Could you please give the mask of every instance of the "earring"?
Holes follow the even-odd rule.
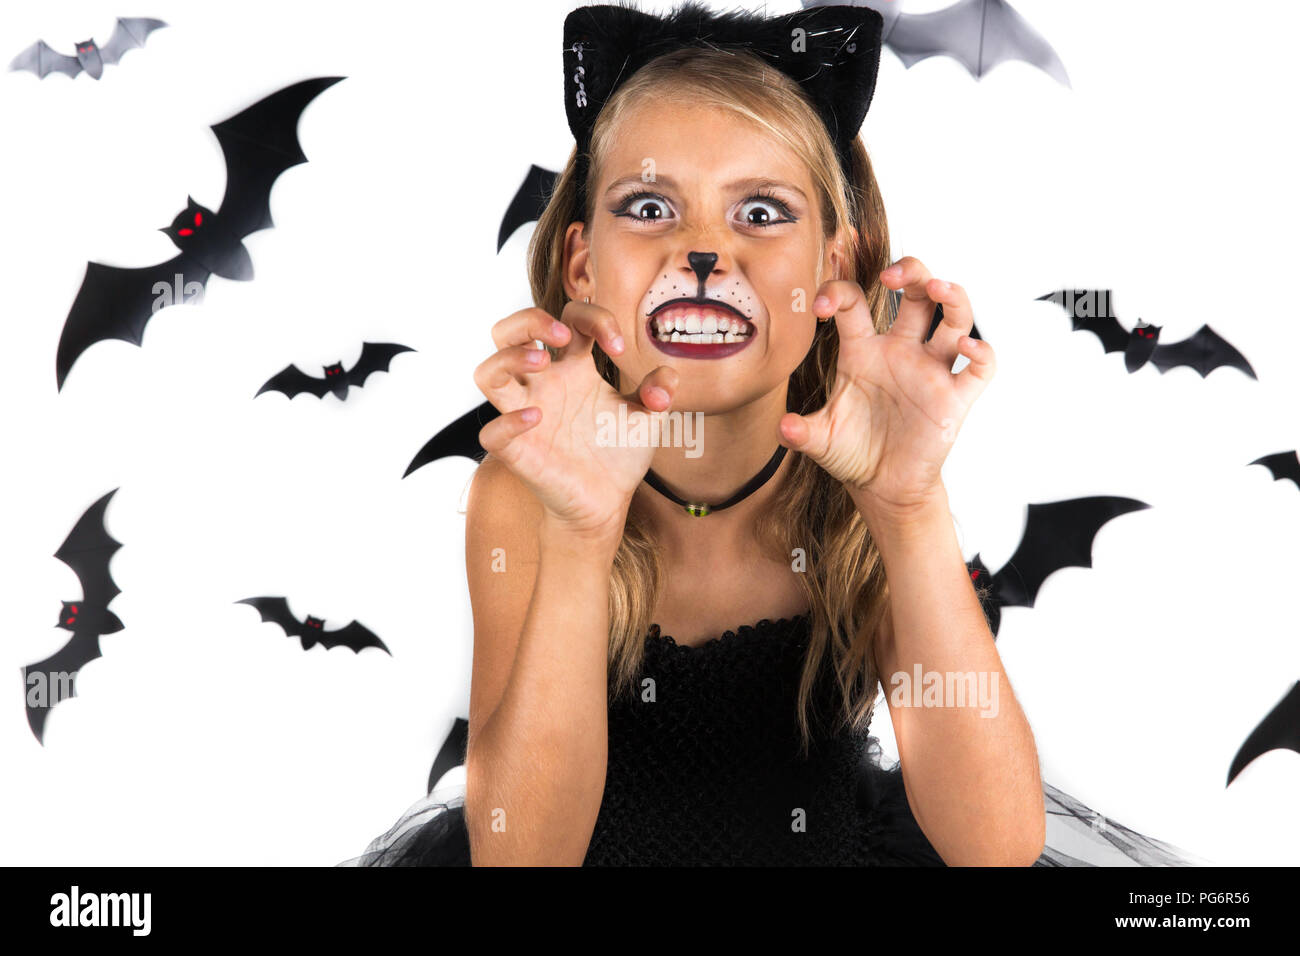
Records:
[[[584,296],[584,303],[590,304],[590,297],[588,296]]]

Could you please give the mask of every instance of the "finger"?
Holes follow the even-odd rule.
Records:
[[[935,303],[925,289],[932,275],[921,261],[911,256],[905,256],[881,273],[881,280],[889,289],[902,292],[898,313],[889,333],[920,342],[924,342],[933,318]]]
[[[536,406],[530,406],[499,415],[481,429],[478,436],[479,445],[493,456],[499,458],[508,464],[514,463],[518,456],[511,448],[511,443],[514,438],[536,426],[541,420],[541,409]]]
[[[574,334],[574,340],[564,354],[590,354],[594,342],[599,341],[603,350],[610,356],[621,354],[625,347],[616,319],[610,311],[594,303],[572,300],[565,305],[560,319]]]
[[[830,441],[827,419],[823,409],[810,415],[805,416],[790,412],[785,414],[778,423],[779,433],[778,440],[789,449],[806,455],[816,462],[825,461],[829,449]]]
[[[951,370],[959,354],[958,340],[971,332],[974,324],[972,307],[965,289],[958,284],[935,278],[928,281],[927,290],[929,297],[943,306],[943,318],[926,344],[926,348],[934,354]]]
[[[652,370],[642,381],[632,398],[651,411],[665,411],[670,407],[679,383],[679,374],[676,369],[665,365]]]
[[[958,347],[961,353],[970,359],[969,365],[954,377],[954,387],[959,397],[969,405],[975,401],[983,391],[996,372],[996,359],[993,348],[985,341],[963,336],[958,341]]]
[[[512,411],[526,398],[525,391],[528,384],[526,375],[546,369],[550,361],[550,353],[545,349],[536,349],[527,344],[503,349],[493,354],[475,369],[474,381],[487,398],[501,411]]]
[[[541,308],[530,307],[511,314],[493,325],[491,333],[495,345],[499,349],[522,345],[540,340],[545,344],[557,348],[568,344],[572,336],[572,331]]]
[[[845,280],[828,280],[819,287],[817,296],[813,300],[813,313],[820,318],[834,316],[841,342],[870,337],[876,335],[873,317],[864,292],[856,282]]]

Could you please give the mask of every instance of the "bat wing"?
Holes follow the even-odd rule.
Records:
[[[104,607],[120,592],[109,571],[110,558],[122,546],[106,531],[105,518],[106,509],[117,488],[102,497],[85,511],[55,554],[56,558],[68,565],[77,576],[81,584],[84,603]]]
[[[515,194],[500,223],[497,246],[497,253],[501,250],[512,234],[522,225],[539,220],[558,181],[559,173],[532,164],[523,182]]]
[[[387,653],[392,654],[381,640],[371,631],[356,621],[354,621],[344,627],[333,631],[323,630],[317,633],[318,642],[327,648],[332,648],[341,646],[349,648],[358,653],[365,647],[378,647]]]
[[[299,394],[306,392],[320,398],[331,391],[331,385],[327,379],[310,376],[291,364],[264,383],[254,397],[270,391],[279,391],[292,398]]]
[[[1300,682],[1297,682],[1283,698],[1263,719],[1247,738],[1233,759],[1228,774],[1226,785],[1230,785],[1239,773],[1256,758],[1269,751],[1277,749],[1286,749],[1300,753]]]
[[[1091,552],[1095,536],[1102,526],[1115,517],[1151,507],[1143,502],[1129,498],[1110,496],[1093,496],[1046,503],[1029,503],[1024,534],[1015,552],[1002,569],[992,576],[991,588],[1002,605],[1032,607],[1043,581],[1054,572],[1065,567],[1091,567]]]
[[[1264,456],[1251,462],[1250,465],[1263,465],[1269,469],[1275,481],[1288,479],[1293,481],[1300,489],[1300,454],[1293,450]]]
[[[35,664],[22,667],[28,724],[37,738],[43,745],[43,733],[46,720],[52,707],[62,700],[75,696],[75,684],[78,673],[83,666],[101,656],[98,634],[83,631],[74,633],[71,639],[51,656]]]
[[[127,51],[144,46],[147,36],[154,30],[168,26],[164,21],[147,18],[118,18],[116,25],[108,41],[100,47],[100,54],[104,64],[116,64]]]
[[[360,357],[347,374],[349,385],[355,387],[362,387],[369,375],[375,372],[388,372],[391,359],[399,353],[416,351],[410,347],[393,343],[366,343],[363,346]]]
[[[269,204],[270,191],[279,175],[289,168],[307,161],[297,137],[297,125],[303,110],[320,93],[344,77],[327,77],[306,80],[281,89],[226,120],[212,127],[224,153],[227,175],[225,191],[218,213],[224,225],[239,239],[259,230],[273,227]]]
[[[1109,290],[1059,290],[1037,297],[1037,301],[1051,301],[1061,307],[1072,318],[1072,331],[1085,330],[1091,332],[1100,339],[1105,353],[1126,351],[1131,337],[1130,332],[1122,326],[1112,312],[1110,305],[1111,298]],[[1104,302],[1106,314],[1099,316],[1081,316],[1079,306],[1080,302]]]
[[[465,763],[467,748],[468,726],[467,719],[456,717],[453,726],[433,762],[428,780],[428,790],[431,794],[441,778],[450,770]]]
[[[263,596],[245,599],[235,602],[249,605],[257,609],[262,621],[276,624],[284,630],[287,636],[301,638],[306,633],[304,624],[291,613],[286,598]]]
[[[56,52],[43,41],[38,41],[15,57],[11,62],[9,69],[13,71],[27,70],[35,73],[38,77],[43,78],[51,72],[60,72],[74,78],[82,71],[80,61],[74,56],[67,56]]]
[[[93,344],[106,339],[118,339],[140,346],[146,325],[156,312],[172,303],[169,296],[178,283],[185,303],[195,298],[197,294],[184,298],[185,287],[196,281],[202,289],[211,273],[194,259],[183,253],[161,264],[142,268],[122,268],[89,262],[82,284],[65,321],[56,355],[56,379],[60,390],[71,368],[80,355]]]
[[[459,456],[481,463],[486,454],[478,439],[479,432],[488,423],[500,416],[500,412],[489,402],[484,402],[440,431],[421,448],[406,469],[403,478],[429,463],[445,457]]]
[[[975,79],[982,77],[998,64],[1010,60],[1024,61],[1042,70],[1067,87],[1070,83],[1063,64],[1051,46],[1027,21],[1004,0],[963,0],[939,11],[915,15],[902,14],[896,18],[885,42],[908,68],[922,60],[935,55],[945,55],[959,61]]]
[[[1162,373],[1176,366],[1189,366],[1195,369],[1203,378],[1211,371],[1225,365],[1239,369],[1253,379],[1257,378],[1253,369],[1241,353],[1207,325],[1202,325],[1200,329],[1187,339],[1167,345],[1157,343],[1150,360]]]

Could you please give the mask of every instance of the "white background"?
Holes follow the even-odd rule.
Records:
[[[424,792],[430,762],[454,718],[467,712],[471,629],[463,562],[463,496],[473,465],[461,458],[400,476],[426,438],[482,400],[470,373],[491,351],[490,324],[529,302],[523,259],[529,226],[495,254],[498,221],[530,163],[560,169],[572,144],[562,109],[561,22],[571,3],[519,2],[480,8],[394,2],[195,5],[159,0],[127,12],[170,22],[100,79],[0,73],[0,306],[6,374],[0,380],[0,673],[0,862],[43,864],[332,864],[356,854]],[[1072,90],[1023,63],[1002,64],[977,83],[955,61],[935,57],[907,70],[886,50],[864,136],[884,191],[895,250],[966,286],[1000,371],[967,421],[944,473],[964,552],[998,569],[1019,542],[1026,503],[1097,494],[1133,496],[1154,507],[1113,521],[1097,535],[1092,569],[1062,569],[1044,584],[1035,608],[1007,610],[997,645],[1036,735],[1045,779],[1124,824],[1221,863],[1300,863],[1300,756],[1283,750],[1261,757],[1225,791],[1226,770],[1242,740],[1300,676],[1300,627],[1295,610],[1300,490],[1247,461],[1300,446],[1294,270],[1293,41],[1300,19],[1292,4],[1017,0],[1016,7],[1054,45],[1071,76]],[[276,227],[247,239],[258,277],[248,284],[212,278],[204,304],[166,310],[149,324],[143,349],[112,340],[87,350],[57,394],[54,348],[88,260],[137,267],[171,258],[175,249],[161,233],[189,196],[215,209],[225,186],[223,158],[209,127],[288,83],[324,74],[348,76],[306,109],[299,136],[310,161],[283,174],[271,197]],[[102,639],[103,656],[80,673],[77,696],[53,709],[42,748],[26,725],[20,668],[50,655],[68,635],[52,628],[62,600],[80,596],[75,575],[51,556],[85,508],[115,486],[107,528],[124,545],[111,564],[125,630]],[[1230,369],[1128,372],[1040,295],[1058,288],[1110,288],[1120,320],[1158,323],[1172,342],[1209,323],[1249,357],[1259,382]],[[0,19],[0,60],[41,38],[63,53],[90,35],[104,43],[118,11],[91,2],[7,5]],[[345,402],[252,394],[283,365],[352,364],[364,339],[414,346]],[[235,600],[276,593],[335,628],[355,618],[379,634],[393,652],[303,649]],[[872,729],[893,746],[883,707]],[[915,0],[910,13],[948,5]]]

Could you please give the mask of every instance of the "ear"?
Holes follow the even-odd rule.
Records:
[[[563,279],[566,295],[573,301],[585,296],[594,297],[594,278],[591,274],[589,253],[590,247],[586,234],[586,224],[582,222],[572,222],[566,229],[564,246]]]
[[[829,244],[829,265],[832,279],[843,279],[853,274],[854,270],[854,255],[859,239],[859,235],[856,229],[850,225],[839,229]]]

